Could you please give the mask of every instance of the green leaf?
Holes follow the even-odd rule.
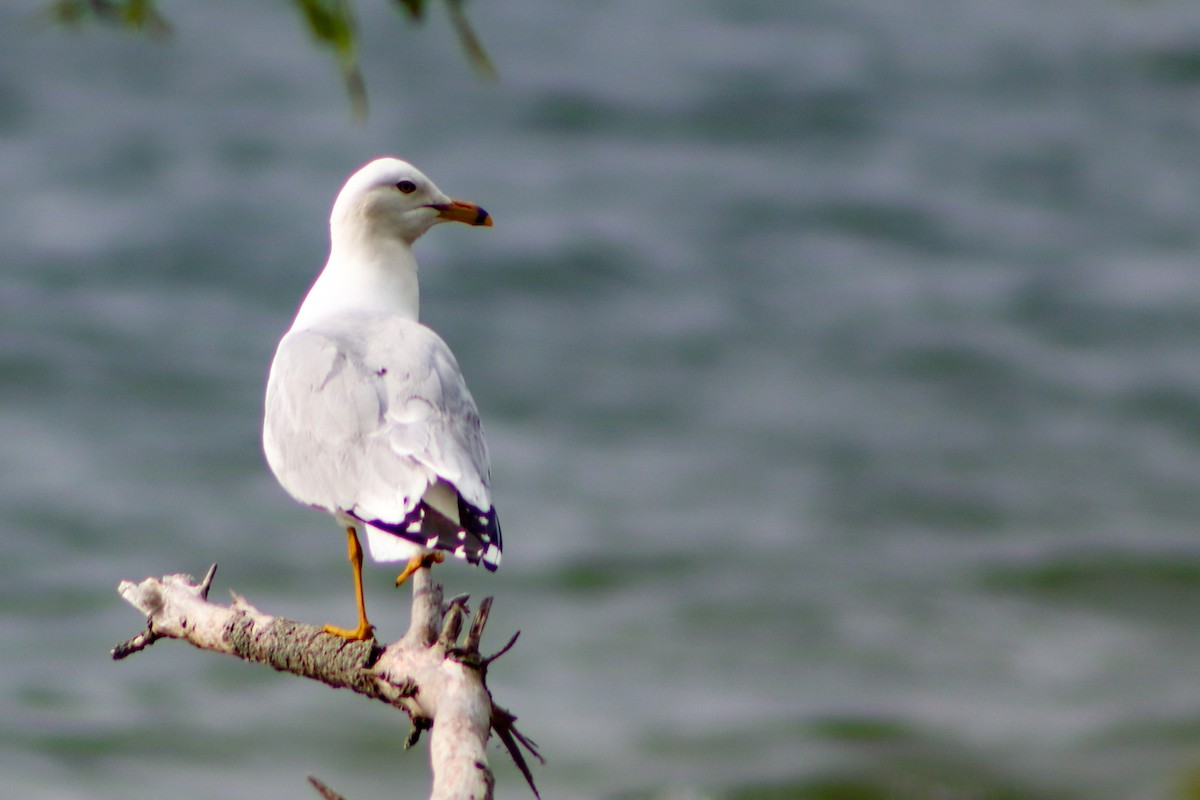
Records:
[[[364,79],[358,64],[356,28],[351,3],[347,0],[294,0],[306,20],[309,31],[318,43],[331,49],[338,60],[344,84],[355,116],[360,119],[366,119],[368,103]]]
[[[52,21],[62,24],[77,25],[93,20],[148,34],[157,38],[164,38],[171,33],[171,27],[165,18],[157,11],[156,0],[57,0],[47,7],[46,14]]]
[[[154,0],[127,0],[121,12],[123,23],[130,28],[147,32],[153,36],[164,37],[170,34],[171,30],[170,26],[162,15],[158,13]]]
[[[423,19],[426,4],[424,0],[396,0],[397,3],[406,9],[410,17],[415,21]]]
[[[317,41],[332,48],[340,58],[353,58],[355,46],[355,29],[351,7],[347,0],[294,0],[304,15],[310,32]]]
[[[357,32],[353,11],[353,0],[293,0],[294,5],[303,17],[305,26],[319,46],[329,48],[336,57],[341,75],[354,115],[361,119],[366,117],[368,105],[365,81],[359,65]],[[79,25],[94,20],[162,38],[171,33],[170,23],[158,12],[158,0],[49,0],[44,13],[54,24]],[[464,0],[445,0],[450,20],[463,51],[472,68],[484,78],[494,80],[497,76],[496,69],[467,18],[464,9]],[[422,22],[430,4],[429,0],[391,0],[413,22]]]
[[[45,15],[54,23],[69,25],[77,25],[82,23],[89,14],[88,4],[80,0],[58,0],[45,9]]]
[[[463,7],[463,0],[445,0],[450,18],[465,53],[472,66],[485,78],[492,80],[497,79],[498,74],[490,58],[467,20]]]

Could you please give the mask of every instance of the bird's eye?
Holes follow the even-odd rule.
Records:
[[[408,180],[404,180],[396,183],[396,188],[403,193],[409,194],[415,191],[417,187],[413,181]]]

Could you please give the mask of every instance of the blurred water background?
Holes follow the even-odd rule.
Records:
[[[166,3],[176,33],[164,44],[107,30],[63,31],[31,23],[38,1],[0,7],[0,510],[0,795],[24,799],[313,797],[303,777],[314,773],[352,799],[424,795],[428,750],[402,754],[405,718],[349,695],[166,641],[120,664],[107,653],[142,622],[114,593],[119,580],[219,567],[214,598],[233,588],[264,610],[316,623],[350,621],[354,609],[342,535],[328,519],[293,504],[269,475],[259,451],[260,399],[274,345],[324,258],[328,207],[346,175],[384,152],[412,159],[449,193],[483,204],[497,220],[493,230],[444,226],[421,242],[424,317],[454,347],[486,420],[506,541],[504,568],[494,576],[452,565],[439,572],[449,591],[497,597],[488,636],[495,647],[520,628],[519,646],[492,668],[491,686],[549,758],[537,774],[546,799],[1193,798],[1200,793],[1200,17],[1192,0],[1093,3],[1020,0],[605,0],[477,0],[468,10],[502,75],[491,85],[471,74],[441,13],[416,30],[383,2],[359,2],[370,121],[356,125],[331,60],[313,48],[289,3]],[[383,639],[402,632],[410,599],[381,567],[369,569],[368,604]],[[498,798],[530,796],[498,749]]]

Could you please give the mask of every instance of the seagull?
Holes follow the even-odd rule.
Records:
[[[361,535],[365,535],[373,561],[407,563],[395,582],[400,585],[417,570],[443,560],[445,551],[494,572],[501,562],[501,531],[491,496],[489,457],[477,408],[449,346],[434,331],[419,322],[418,268],[411,245],[435,224],[448,221],[491,227],[493,219],[478,205],[449,198],[421,172],[403,160],[387,157],[368,162],[347,180],[330,212],[330,256],[277,347],[267,382],[263,434],[265,457],[278,482],[296,501],[331,513],[346,533],[357,601],[358,625],[354,629],[325,625],[326,632],[354,641],[373,637],[363,601]]]

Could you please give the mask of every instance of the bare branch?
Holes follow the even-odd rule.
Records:
[[[147,618],[147,629],[113,649],[114,659],[124,658],[162,638],[179,638],[197,647],[234,656],[361,694],[405,711],[413,724],[405,746],[414,745],[423,731],[431,731],[430,754],[433,771],[432,800],[490,800],[495,782],[487,760],[486,741],[494,729],[535,792],[534,781],[517,743],[540,759],[535,747],[514,728],[515,716],[495,705],[486,686],[485,661],[477,651],[492,600],[485,598],[462,646],[457,645],[467,614],[466,597],[456,597],[443,610],[441,585],[433,582],[428,568],[418,570],[412,578],[414,596],[409,629],[399,641],[385,646],[374,641],[352,642],[324,632],[322,628],[264,614],[235,593],[229,607],[211,603],[207,598],[215,572],[215,564],[201,582],[182,574],[121,583],[117,591]],[[323,796],[336,798],[337,794],[313,777],[309,779]]]

